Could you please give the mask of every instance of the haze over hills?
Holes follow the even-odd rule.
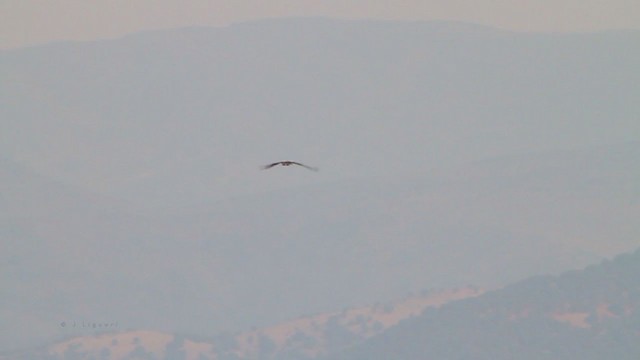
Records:
[[[102,331],[98,334],[74,337],[35,350],[7,355],[12,359],[32,358],[73,360],[93,358],[112,359],[240,359],[421,359],[426,356],[442,359],[464,358],[483,359],[574,359],[578,357],[586,359],[636,359],[640,353],[640,319],[638,310],[640,306],[640,249],[583,269],[566,272],[558,276],[535,276],[498,290],[486,292],[471,287],[449,291],[437,291],[414,295],[398,301],[304,317],[260,329],[208,338],[150,331]]]
[[[438,309],[428,309],[420,316],[408,319],[397,326],[346,351],[327,357],[331,359],[418,359],[427,358],[450,359],[577,359],[637,359],[640,355],[640,262],[640,249],[579,271],[568,272],[558,276],[537,276],[482,296],[448,304]]]
[[[111,41],[64,43],[0,52],[0,176],[2,319],[0,349],[22,348],[73,334],[59,326],[62,321],[116,322],[125,328],[210,335],[273,324],[299,316],[395,298],[418,289],[474,284],[492,288],[530,276],[580,267],[638,247],[640,204],[640,72],[639,31],[586,34],[521,34],[456,23],[349,22],[312,19],[260,21],[221,29],[197,28],[138,34]],[[291,167],[259,171],[262,164],[291,158],[321,168],[317,173]]]
[[[427,291],[387,303],[359,307],[301,317],[283,323],[237,333],[226,333],[210,338],[145,330],[123,331],[114,331],[117,324],[98,324],[98,334],[81,336],[63,340],[51,345],[23,353],[14,353],[9,356],[53,359],[98,358],[120,359],[140,357],[178,359],[178,358],[239,359],[286,357],[299,359],[312,358],[339,351],[384,331],[404,319],[420,314],[425,308],[441,306],[449,302],[482,294],[484,290],[469,287],[460,289]],[[65,325],[71,327],[93,326],[94,324],[70,323]]]
[[[251,175],[257,166],[276,160],[291,158],[317,165],[324,171],[313,179],[296,180],[301,183],[351,177],[424,172],[432,168],[510,154],[576,148],[638,140],[640,106],[636,101],[640,77],[635,70],[640,57],[637,47],[638,31],[589,34],[521,34],[456,23],[347,22],[316,19],[294,19],[251,23],[218,29],[198,28],[131,35],[120,40],[89,43],[67,43],[3,52],[3,118],[7,128],[1,135],[3,153],[47,175],[80,186],[127,199],[145,210],[191,205],[201,197],[218,198],[292,185],[281,178],[260,187]]]

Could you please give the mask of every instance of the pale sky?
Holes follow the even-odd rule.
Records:
[[[44,43],[59,40],[88,40],[117,37],[144,30],[173,28],[196,25],[213,26],[223,26],[239,22],[263,18],[301,16],[324,16],[328,17],[415,20],[455,20],[488,25],[518,31],[595,31],[609,29],[640,29],[640,0],[396,0],[392,1],[370,0],[149,0],[0,0],[0,48],[4,49]]]

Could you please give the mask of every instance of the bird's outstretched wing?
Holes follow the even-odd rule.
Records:
[[[319,169],[315,167],[311,167],[301,163],[295,162],[290,162],[293,164],[301,166],[313,171],[318,171]]]
[[[262,169],[264,170],[269,169],[277,165],[281,164],[281,162],[274,162],[276,163],[272,163],[268,165],[263,166]]]

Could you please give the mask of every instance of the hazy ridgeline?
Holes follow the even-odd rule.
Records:
[[[638,247],[640,230],[640,101],[640,33],[636,31],[583,34],[525,34],[455,23],[408,23],[295,19],[256,22],[224,28],[196,28],[138,34],[111,41],[64,43],[0,52],[0,284],[0,350],[20,348],[82,333],[60,328],[63,321],[117,322],[121,328],[143,328],[207,335],[269,324],[305,314],[395,298],[419,289],[473,284],[491,288],[530,276],[577,268]],[[261,165],[280,160],[297,160],[321,168],[317,173],[298,168],[259,169]]]

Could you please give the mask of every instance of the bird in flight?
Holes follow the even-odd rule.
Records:
[[[308,166],[304,164],[292,161],[280,161],[264,166],[263,167],[264,170],[269,169],[275,166],[280,165],[284,166],[297,165],[308,169],[314,171],[318,171],[318,168]]]

